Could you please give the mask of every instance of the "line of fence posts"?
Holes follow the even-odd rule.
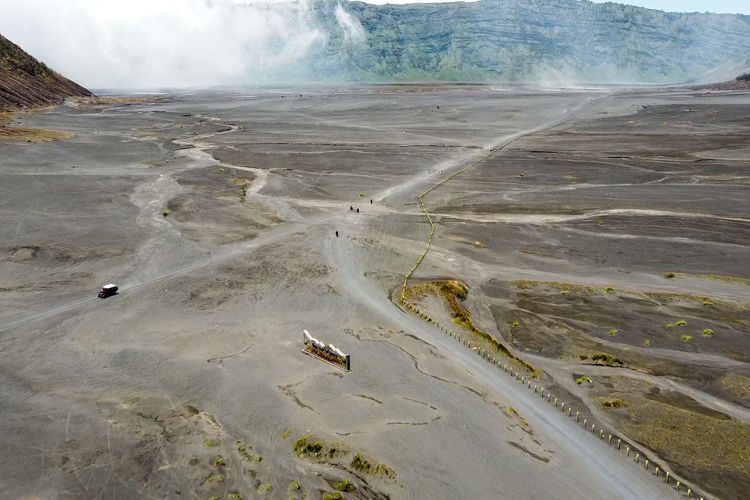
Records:
[[[565,414],[566,403],[553,396],[550,391],[545,391],[543,386],[531,383],[531,378],[521,374],[517,369],[514,373],[513,367],[506,363],[501,366],[500,361],[490,356],[487,350],[477,347],[476,352],[479,356],[487,360],[513,377],[542,397],[546,395],[547,401],[558,407],[558,401],[561,412]],[[473,350],[475,346],[459,333],[455,332],[423,312],[414,304],[404,301],[406,308],[423,318],[427,321],[434,324],[454,339]],[[680,493],[684,487],[687,498],[694,498],[694,493],[692,489],[686,486],[680,481],[673,478],[670,472],[664,471],[664,482],[670,486],[670,479],[674,481],[674,487]],[[644,470],[649,471],[650,461],[646,458],[641,459],[641,452],[627,443],[625,449],[626,456],[630,457],[632,450],[635,454],[634,461],[639,465],[643,460]],[[582,424],[583,429],[587,429],[588,420],[584,417],[581,423],[581,411],[575,411],[575,421]],[[622,450],[623,443],[622,438],[616,438],[616,450]],[[655,477],[660,477],[662,471],[656,464],[653,469]],[[615,437],[617,436],[607,433],[607,444],[611,446]],[[573,418],[573,408],[567,404],[568,417]],[[605,436],[605,429],[599,428],[599,438],[603,440]],[[592,424],[590,428],[592,433],[596,435],[596,425]],[[699,500],[704,500],[702,496]]]

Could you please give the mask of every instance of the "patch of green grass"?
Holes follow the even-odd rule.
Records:
[[[217,439],[206,439],[204,442],[204,446],[208,448],[216,447],[220,445],[220,441]]]
[[[593,382],[591,378],[587,376],[581,376],[576,379],[577,386],[578,385],[580,385],[584,383],[593,384]]]
[[[643,344],[645,347],[649,347],[653,344],[652,343],[651,339],[645,339],[643,343]]]
[[[217,468],[221,468],[226,466],[226,462],[224,458],[223,457],[219,455],[220,456],[215,457],[212,461],[213,466]]]
[[[241,494],[237,491],[232,491],[227,494],[226,499],[229,500],[242,500],[242,498]]]
[[[614,328],[610,328],[608,332],[610,336],[614,336],[618,335],[619,332],[618,329]]]
[[[213,484],[222,483],[226,480],[224,474],[218,473],[212,473],[204,479],[203,484]]]
[[[715,332],[711,329],[704,329],[703,331],[703,335],[707,336],[711,336],[714,335]]]
[[[340,492],[336,491],[337,492],[327,492],[323,491],[321,496],[321,500],[343,500],[345,499],[344,495]]]
[[[736,284],[750,286],[750,279],[742,277],[721,275],[710,274],[708,275],[696,275],[694,276],[700,279],[720,281],[732,284]]]
[[[333,483],[333,487],[338,491],[345,492],[349,492],[354,491],[354,487],[349,480],[350,479],[343,479],[343,480],[336,482]]]
[[[513,328],[517,328],[521,326],[521,325],[520,321],[516,320],[514,322],[513,320],[512,326]]]
[[[534,367],[522,359],[516,356],[501,342],[494,336],[478,327],[472,320],[471,311],[462,304],[468,298],[469,288],[467,284],[459,280],[438,280],[419,284],[408,288],[406,292],[406,297],[415,296],[425,297],[429,293],[443,298],[451,312],[455,325],[464,328],[479,338],[480,342],[485,342],[490,345],[484,347],[495,350],[500,354],[508,357],[528,371],[536,378],[540,377],[539,371]]]
[[[675,326],[680,327],[684,327],[688,325],[687,321],[683,320],[678,320],[680,321],[675,322]]]
[[[287,429],[281,436],[281,437],[283,440],[287,440],[294,432],[294,430],[292,429]]]
[[[673,323],[669,323],[665,325],[665,328],[670,329],[670,330],[674,328],[675,326],[675,324]]]
[[[693,337],[689,335],[682,335],[681,338],[681,340],[688,343],[693,341]]]
[[[584,354],[582,354],[578,356],[579,358],[579,360],[583,361],[588,359],[588,356]]]
[[[298,480],[294,480],[289,484],[288,489],[288,490],[292,491],[296,491],[301,489],[301,485],[299,481]]]

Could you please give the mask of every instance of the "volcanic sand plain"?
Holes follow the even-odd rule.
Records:
[[[70,133],[53,142],[0,141],[0,439],[0,491],[3,497],[45,498],[335,498],[339,489],[344,498],[668,498],[679,494],[511,378],[399,305],[402,280],[426,246],[431,229],[418,204],[417,195],[444,181],[422,199],[436,226],[434,240],[409,286],[457,280],[468,288],[459,315],[441,295],[414,294],[421,308],[469,336],[466,318],[536,370],[538,381],[577,406],[586,417],[628,439],[661,466],[706,496],[740,498],[750,485],[750,337],[748,94],[679,90],[563,90],[477,86],[364,86],[173,94],[152,102],[78,103],[15,117],[20,126]],[[302,353],[302,329],[352,354],[352,372],[344,372]],[[121,293],[104,301],[95,297],[99,286],[117,282]]]

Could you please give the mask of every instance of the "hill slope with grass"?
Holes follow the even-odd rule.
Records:
[[[596,3],[578,0],[484,0],[468,3],[381,5],[333,0],[316,0],[313,7],[317,21],[327,34],[327,42],[313,62],[312,72],[318,76],[377,81],[537,81],[555,83],[563,81],[670,83],[690,81],[724,66],[734,68],[745,65],[750,55],[750,16],[695,13],[670,13],[614,3]],[[711,79],[717,81],[732,79],[737,73],[729,72]]]
[[[17,109],[59,104],[63,102],[66,97],[75,96],[92,96],[91,92],[79,85],[65,78],[31,56],[6,38],[0,35],[0,111],[11,111]]]

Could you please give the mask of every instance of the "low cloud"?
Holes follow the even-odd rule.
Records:
[[[305,77],[307,54],[327,41],[324,32],[316,27],[310,4],[306,1],[247,2],[238,0],[64,0],[0,0],[0,32],[36,57],[67,76],[90,88],[119,88],[124,89],[170,87],[192,88],[253,82],[268,82]],[[347,31],[352,34],[357,30],[355,25]]]

